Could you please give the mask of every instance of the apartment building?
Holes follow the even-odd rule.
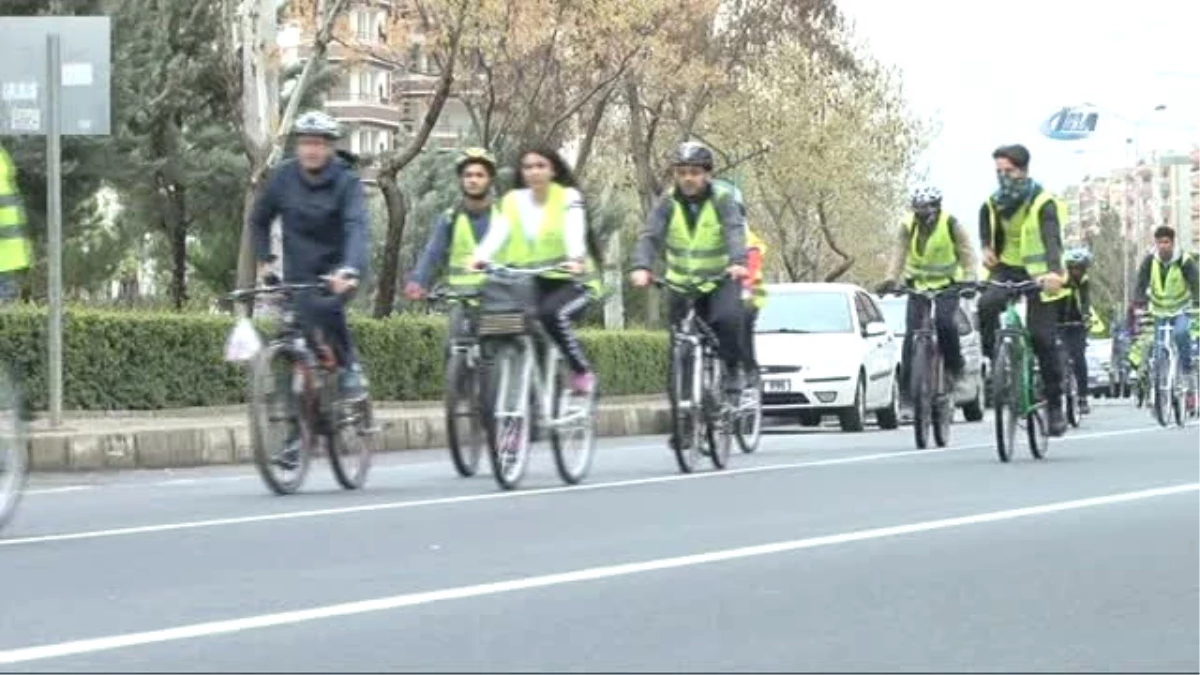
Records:
[[[338,80],[326,97],[324,109],[342,123],[345,133],[341,146],[354,154],[378,154],[404,146],[424,119],[438,80],[437,65],[425,49],[424,37],[417,28],[414,11],[405,0],[353,0],[335,28],[338,39],[327,49],[327,60],[339,70]],[[430,148],[456,147],[470,130],[470,116],[462,100],[452,97],[445,105],[427,143]],[[281,39],[284,63],[295,62],[305,57],[310,50],[312,26],[303,26],[293,20],[286,27],[287,39]],[[374,182],[371,171],[364,171],[364,181]]]

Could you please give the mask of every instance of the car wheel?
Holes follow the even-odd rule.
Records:
[[[888,406],[876,411],[876,415],[877,421],[881,429],[890,430],[898,428],[900,415],[899,406],[899,374],[894,374],[891,390],[890,400]]]
[[[839,420],[842,431],[847,432],[860,432],[864,430],[866,413],[865,402],[866,396],[865,377],[860,373],[856,389],[855,400],[852,406],[839,412]]]
[[[977,387],[975,399],[963,405],[962,408],[964,419],[969,422],[978,422],[982,420],[984,416],[985,406],[985,390],[984,381],[981,377]]]

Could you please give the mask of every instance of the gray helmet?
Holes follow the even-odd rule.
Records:
[[[313,110],[301,114],[294,123],[291,131],[292,135],[319,136],[335,140],[341,137],[340,126],[337,121],[325,112]]]
[[[695,141],[688,141],[681,144],[675,151],[672,160],[672,166],[698,166],[710,171],[714,168],[714,156],[711,150],[703,144]]]
[[[943,196],[941,191],[937,187],[926,185],[918,188],[911,194],[911,204],[913,208],[919,208],[927,206],[939,206],[942,202]]]
[[[1073,247],[1067,250],[1065,255],[1066,263],[1070,265],[1085,267],[1089,265],[1092,259],[1092,254],[1088,248],[1079,246],[1080,247]]]

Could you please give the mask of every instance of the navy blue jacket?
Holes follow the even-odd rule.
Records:
[[[257,260],[270,261],[270,225],[276,215],[281,216],[284,280],[298,283],[311,282],[342,267],[354,268],[362,278],[368,273],[369,235],[363,190],[358,173],[343,159],[335,156],[321,172],[314,176],[304,171],[295,159],[286,160],[274,170],[264,191],[255,204],[251,217]]]

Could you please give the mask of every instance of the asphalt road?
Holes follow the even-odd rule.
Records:
[[[382,460],[363,493],[336,491],[323,462],[313,466],[307,493],[281,499],[267,494],[250,468],[37,477],[12,526],[0,538],[0,670],[61,672],[698,671],[1200,672],[1200,435],[1196,429],[1157,429],[1144,411],[1102,401],[1080,429],[1052,442],[1049,459],[1035,463],[1024,449],[1010,466],[997,463],[988,424],[957,424],[948,450],[914,451],[910,429],[843,434],[833,429],[774,428],[757,454],[735,456],[732,469],[680,477],[662,438],[627,438],[603,443],[587,485],[562,488],[543,446],[523,491],[502,494],[487,475],[460,480],[442,452],[405,453]]]

